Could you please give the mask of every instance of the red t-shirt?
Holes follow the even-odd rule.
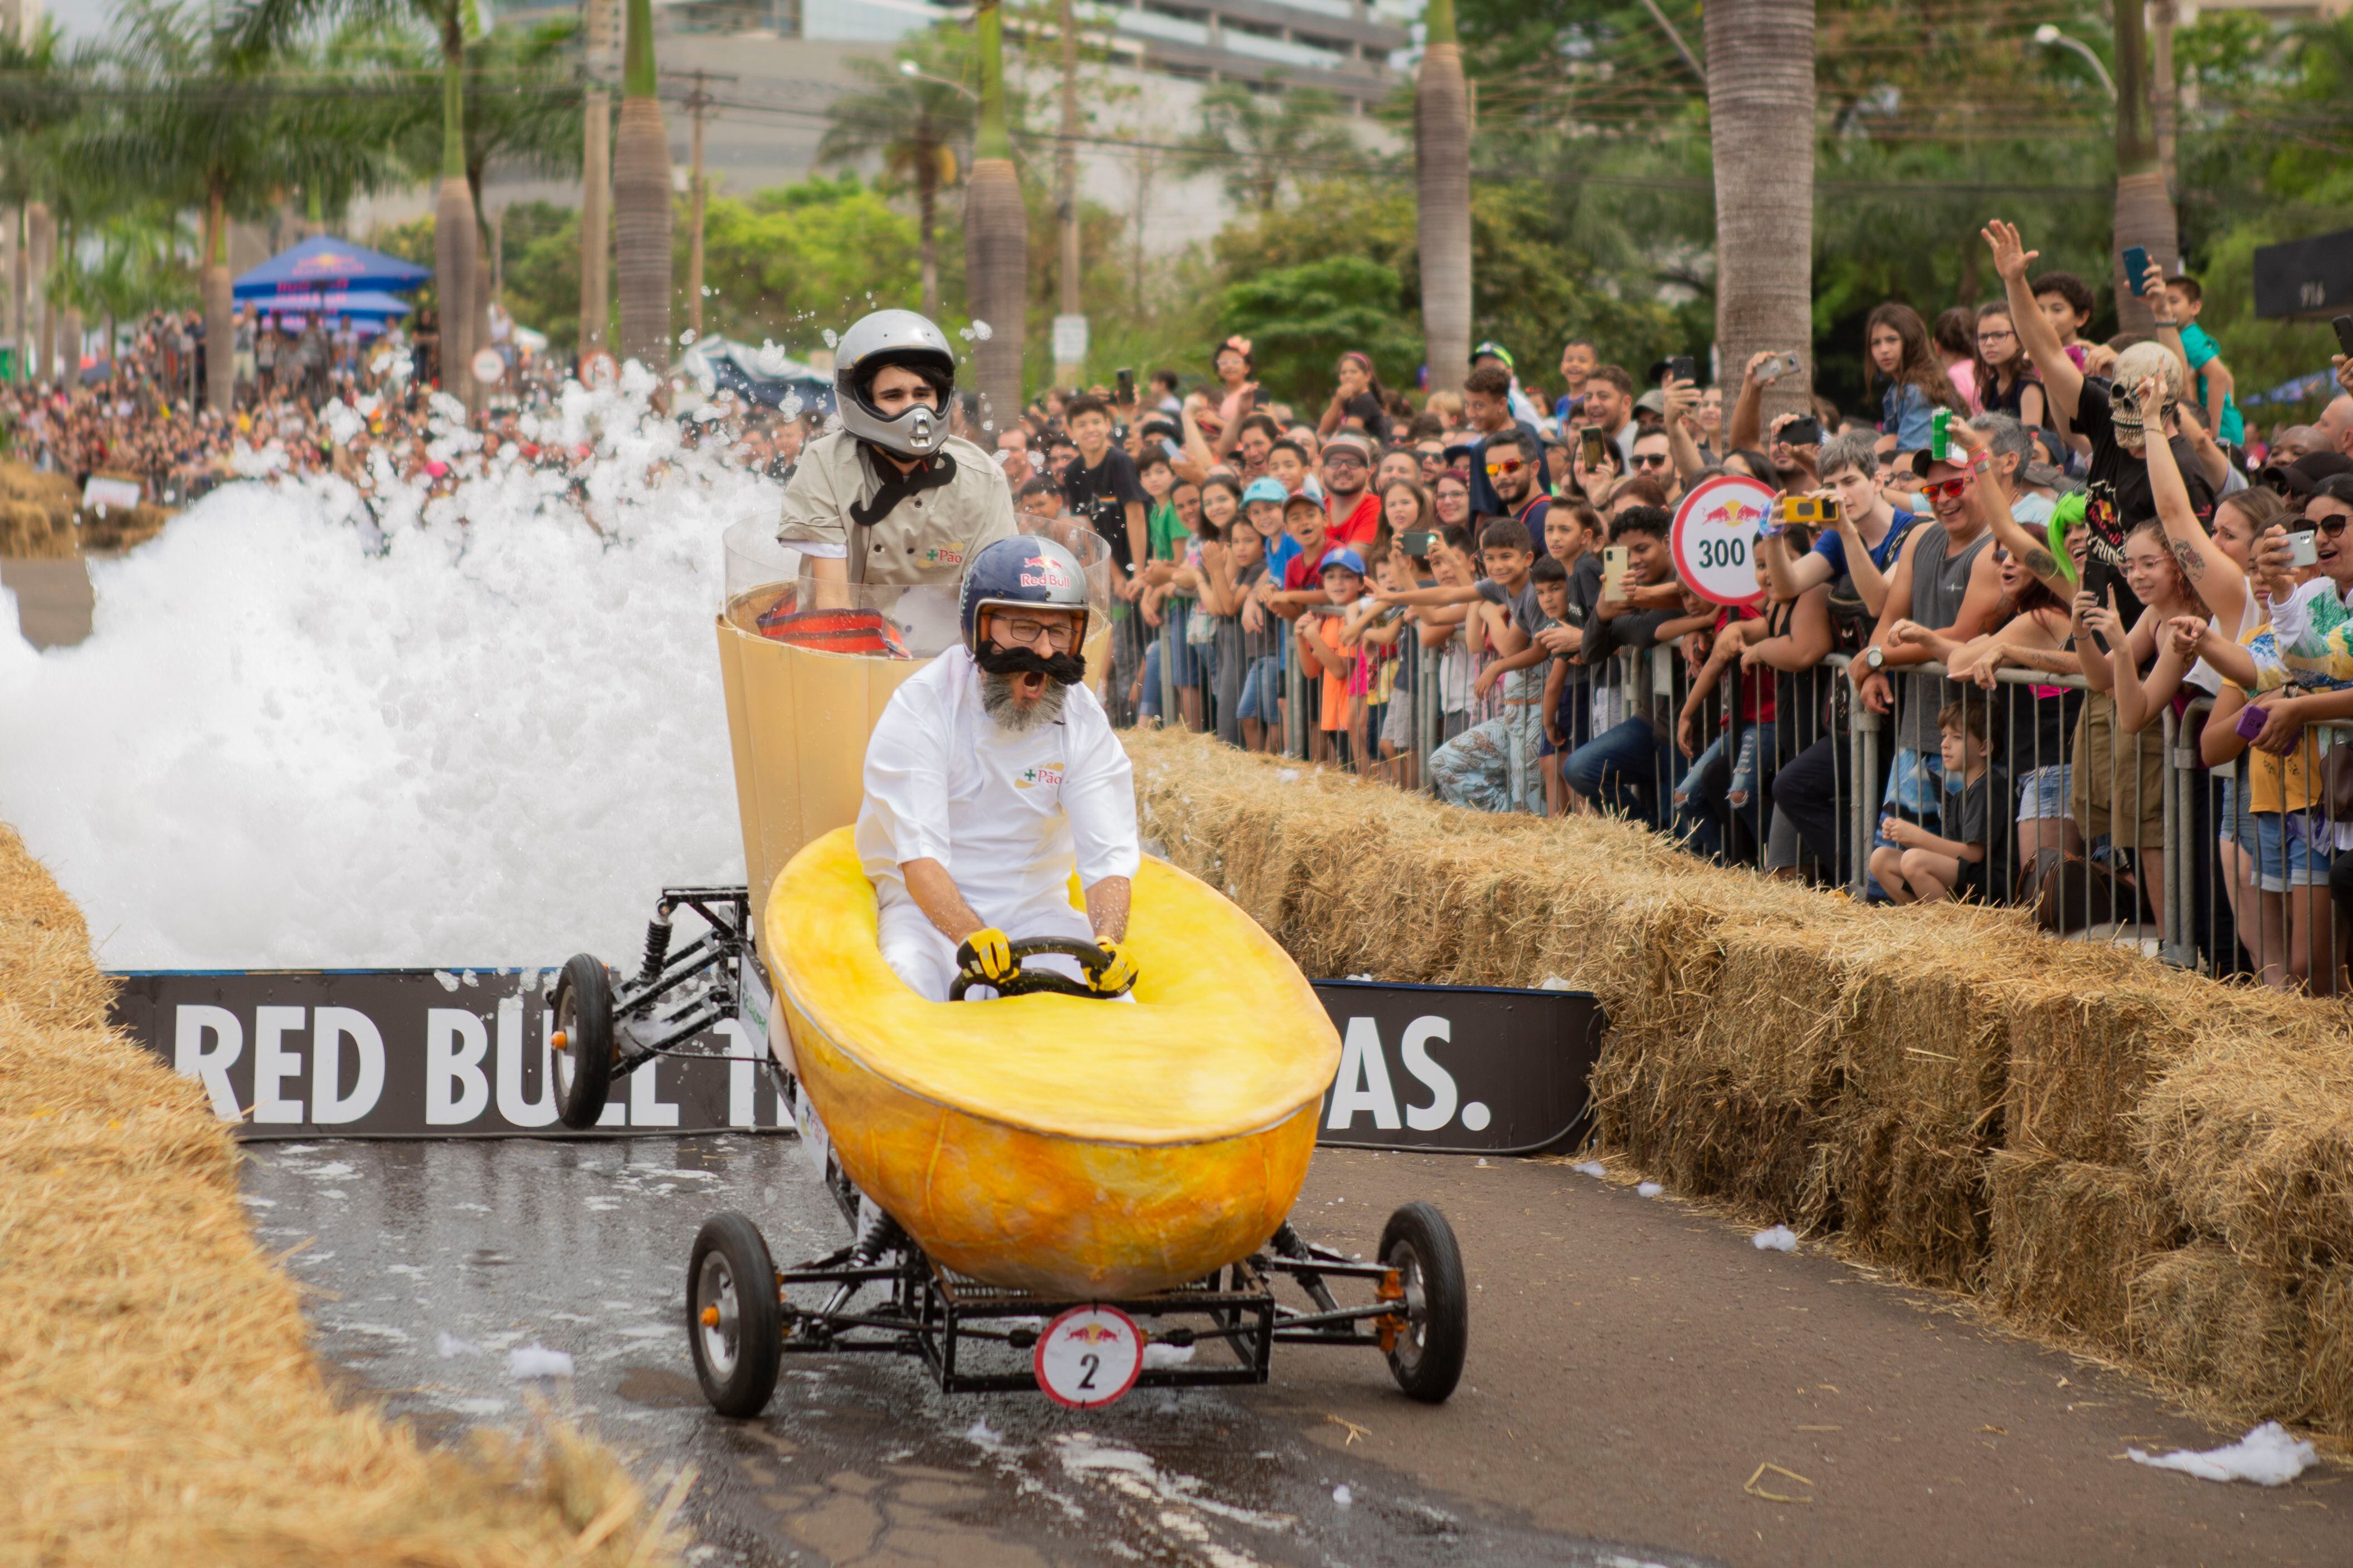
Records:
[[[1327,520],[1327,541],[1362,551],[1372,543],[1376,536],[1381,514],[1381,502],[1368,490],[1360,494],[1358,501],[1344,520],[1331,515],[1330,502],[1326,503]]]
[[[1321,587],[1321,569],[1325,558],[1342,546],[1328,534],[1322,547],[1313,558],[1302,553],[1293,557],[1285,569],[1284,591],[1301,591]]]

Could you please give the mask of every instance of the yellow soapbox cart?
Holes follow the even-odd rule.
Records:
[[[727,533],[727,596],[717,627],[747,866],[746,887],[665,889],[637,973],[624,978],[587,953],[570,959],[553,986],[558,1108],[567,1126],[595,1127],[616,1079],[658,1057],[705,1054],[697,1039],[731,1016],[757,1042],[813,1163],[853,1234],[834,1254],[779,1269],[752,1219],[730,1211],[705,1222],[689,1260],[688,1329],[701,1387],[721,1413],[749,1417],[768,1403],[786,1353],[882,1352],[920,1355],[945,1392],[1040,1390],[1069,1406],[1106,1405],[1136,1386],[1264,1383],[1277,1342],[1378,1348],[1405,1394],[1434,1404],[1455,1388],[1467,1346],[1467,1285],[1452,1230],[1432,1205],[1410,1203],[1391,1215],[1371,1261],[1304,1242],[1286,1218],[1303,1184],[1340,1044],[1323,1005],[1293,963],[1251,919],[1208,885],[1148,855],[1134,884],[1130,941],[1141,971],[1133,1005],[1111,1005],[1050,972],[1025,971],[988,1000],[932,1003],[905,987],[880,955],[875,896],[851,844],[866,738],[898,684],[957,637],[954,590],[814,587],[757,521]],[[1092,532],[1046,523],[1087,564],[1096,612],[1085,654],[1097,675],[1110,666],[1109,563]],[[1086,943],[1018,942],[1018,957],[1057,951],[1096,969],[1103,955]],[[681,947],[671,937],[681,911],[703,928]]]

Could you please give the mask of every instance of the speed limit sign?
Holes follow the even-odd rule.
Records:
[[[495,348],[484,347],[473,355],[470,365],[474,378],[487,385],[496,384],[504,376],[506,367],[503,358]]]
[[[1142,1369],[1144,1342],[1141,1329],[1124,1312],[1111,1306],[1091,1305],[1070,1309],[1053,1320],[1037,1342],[1032,1363],[1039,1387],[1054,1401],[1070,1408],[1091,1409],[1112,1404],[1128,1394]]]
[[[1752,605],[1763,596],[1756,575],[1758,531],[1769,515],[1778,493],[1770,487],[1747,476],[1722,475],[1701,482],[1685,496],[1673,516],[1670,542],[1674,565],[1683,582],[1707,601],[1725,605]]]

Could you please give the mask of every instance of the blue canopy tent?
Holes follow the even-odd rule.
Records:
[[[413,307],[410,302],[379,290],[282,292],[257,301],[262,309],[271,313],[369,319],[396,318],[407,314]]]
[[[316,294],[322,291],[406,291],[429,281],[431,270],[334,237],[322,236],[309,239],[235,279],[232,296],[238,300],[267,300],[284,294]]]

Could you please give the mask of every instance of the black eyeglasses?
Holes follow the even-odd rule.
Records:
[[[2322,534],[2332,539],[2342,535],[2352,518],[2343,515],[2336,515],[2311,519],[2314,527]]]

